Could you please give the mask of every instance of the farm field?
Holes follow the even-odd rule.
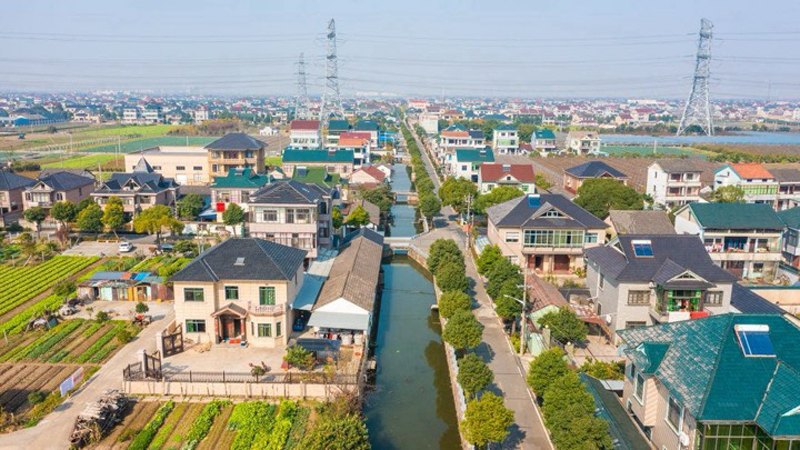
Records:
[[[309,427],[312,408],[285,400],[279,404],[257,401],[235,403],[217,400],[207,403],[138,402],[125,420],[100,442],[89,448],[118,449],[196,449],[200,450],[265,448],[290,450],[296,448]]]
[[[612,155],[618,153],[635,153],[644,156],[653,155],[653,145],[649,146],[602,146],[601,150]],[[706,154],[687,147],[656,146],[656,153],[663,154],[688,155],[686,156],[705,158]]]
[[[85,156],[71,156],[66,159],[49,162],[40,165],[43,168],[68,168],[87,169],[97,171],[98,165],[105,167],[112,166],[117,166],[121,168],[124,159],[112,153],[107,154],[101,154]]]
[[[216,137],[176,136],[162,136],[160,137],[154,137],[124,141],[120,144],[119,149],[122,153],[129,153],[146,149],[158,146],[203,146],[219,138]],[[79,149],[83,152],[98,153],[112,153],[117,152],[118,148],[117,143],[109,144]]]
[[[124,136],[137,135],[145,137],[152,136],[160,136],[165,135],[176,127],[174,125],[162,124],[157,124],[155,125],[126,125],[87,129],[79,131],[75,134],[108,135],[115,136],[120,135]]]

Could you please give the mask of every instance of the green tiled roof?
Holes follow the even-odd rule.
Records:
[[[783,222],[770,205],[750,203],[690,203],[690,209],[703,228],[710,229],[769,229],[782,230],[784,226]]]
[[[505,125],[501,125],[495,128],[495,130],[510,131],[516,131],[516,129],[515,127],[510,125],[504,124]]]
[[[328,131],[346,131],[350,129],[350,125],[347,120],[333,119],[328,122]]]
[[[456,149],[456,158],[459,163],[468,162],[478,162],[483,163],[490,162],[494,162],[494,156],[492,150],[488,148],[483,150],[473,149]]]
[[[331,151],[323,149],[307,150],[286,148],[283,153],[283,163],[319,162],[326,162],[351,163],[355,160],[353,150],[339,150]]]
[[[538,130],[534,131],[535,140],[536,139],[551,140],[556,139],[555,135],[553,131],[549,129],[546,129],[542,130]]]
[[[267,175],[261,175],[257,174],[250,169],[230,169],[226,177],[215,177],[211,187],[216,188],[259,188],[270,182],[270,177]]]
[[[796,228],[800,228],[800,207],[796,207],[781,211],[777,213],[778,216],[783,222],[787,227]]]
[[[377,131],[379,127],[377,122],[373,120],[361,120],[356,123],[354,130],[357,131]]]
[[[641,358],[639,347],[656,344],[669,346],[654,373],[674,397],[700,421],[720,421],[757,422],[773,436],[800,436],[800,421],[787,413],[800,406],[800,375],[796,372],[800,365],[800,329],[789,320],[779,315],[722,314],[701,319],[669,323],[646,327],[622,330],[617,332],[627,346],[626,352],[635,362]],[[767,325],[776,357],[746,357],[741,349],[734,327],[742,324]]]
[[[327,187],[332,187],[340,183],[340,174],[329,174],[324,167],[309,167],[306,171],[305,176],[300,176],[299,171],[295,171],[292,178],[297,181],[315,184]]]

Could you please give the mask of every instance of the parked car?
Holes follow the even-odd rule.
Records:
[[[173,252],[174,250],[174,244],[170,242],[162,242],[159,246],[159,250],[162,252]]]
[[[124,241],[120,243],[119,248],[119,252],[124,253],[132,251],[134,247],[133,246],[130,242]]]

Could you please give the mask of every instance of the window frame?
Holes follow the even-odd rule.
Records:
[[[635,370],[634,375],[634,386],[633,395],[636,400],[643,406],[644,399],[646,392],[646,380],[639,370]],[[641,393],[639,393],[639,387],[641,387]]]
[[[274,306],[277,300],[276,289],[274,286],[259,286],[259,306]],[[270,289],[272,294],[272,303],[268,303],[269,299],[267,298],[266,302],[264,302],[264,294],[270,292]]]
[[[205,319],[186,319],[184,325],[187,334],[190,333],[205,333],[207,330],[206,323]],[[193,330],[190,331],[189,325],[191,321]],[[202,330],[198,329],[198,325],[202,327]]]
[[[670,429],[672,429],[676,434],[680,435],[683,426],[685,409],[682,405],[675,400],[673,396],[668,396],[667,403],[666,413],[664,419]],[[678,416],[677,418],[678,422],[677,426],[670,421],[670,415],[673,403],[678,407]]]
[[[260,338],[272,338],[272,323],[256,323],[256,336]],[[267,330],[263,332],[262,330]]]
[[[184,296],[184,302],[204,302],[204,288],[188,287],[183,288]],[[196,299],[196,294],[198,290],[200,293],[200,300]],[[191,291],[193,299],[188,299],[187,296]]]
[[[237,286],[224,286],[224,290],[225,300],[228,301],[234,301],[239,300],[239,287]],[[231,293],[232,292],[235,292],[235,298],[231,298],[229,295],[229,289]]]
[[[703,304],[710,306],[720,306],[723,304],[724,296],[724,292],[720,290],[718,291],[707,291],[705,300]],[[715,302],[709,301],[712,295],[715,297],[719,297],[719,301],[713,301]]]
[[[643,290],[628,290],[628,295],[626,304],[629,306],[648,306],[650,303],[650,290]],[[635,296],[639,296],[644,294],[645,302],[632,302],[631,299]]]

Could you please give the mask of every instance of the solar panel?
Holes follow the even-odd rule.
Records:
[[[529,207],[534,208],[539,208],[541,205],[541,200],[540,196],[536,195],[528,195],[528,198],[527,196]]]
[[[648,241],[632,241],[633,251],[634,249],[635,256],[640,257],[653,257],[653,252],[651,244],[651,241],[647,240]]]
[[[775,356],[774,349],[769,334],[769,327],[765,325],[736,325],[736,332],[740,345],[745,356],[763,357],[766,356]]]

